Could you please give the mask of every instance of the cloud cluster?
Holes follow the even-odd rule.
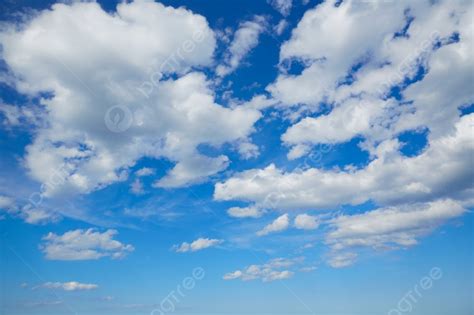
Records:
[[[328,170],[313,168],[284,172],[272,164],[263,169],[249,170],[235,175],[231,178],[216,184],[214,196],[216,200],[234,200],[253,201],[261,208],[286,209],[290,210],[299,208],[314,209],[334,208],[342,204],[360,204],[370,200],[385,205],[433,200],[441,198],[451,198],[471,204],[473,170],[471,155],[474,149],[474,137],[472,130],[474,113],[460,118],[452,133],[431,141],[426,149],[419,155],[410,157],[404,156],[400,151],[400,143],[396,140],[390,140],[381,144],[374,153],[376,157],[366,167],[359,169],[332,169]]]
[[[0,42],[3,47],[2,56],[13,76],[18,91],[33,97],[39,96],[44,109],[46,125],[38,127],[31,145],[27,146],[24,162],[32,177],[43,184],[44,196],[53,196],[68,193],[87,193],[127,178],[127,170],[141,158],[146,157],[159,159],[164,158],[176,163],[166,176],[156,181],[154,187],[182,187],[200,181],[226,168],[229,162],[226,156],[209,157],[198,152],[197,148],[202,142],[217,147],[225,143],[246,139],[260,115],[258,111],[246,108],[227,108],[215,103],[210,83],[203,73],[192,71],[196,67],[212,65],[216,38],[204,18],[183,8],[174,9],[152,1],[141,0],[117,5],[116,14],[105,12],[97,3],[91,2],[53,5],[51,9],[42,11],[28,19],[21,27],[6,25],[0,33]],[[59,173],[59,179],[52,184],[52,176]]]
[[[86,230],[78,229],[66,232],[62,236],[51,232],[42,238],[44,242],[40,247],[44,254],[46,259],[51,260],[63,260],[67,261],[80,260],[94,260],[106,257],[110,257],[114,259],[122,258],[134,250],[134,246],[125,244],[113,239],[119,232],[109,229],[102,233],[94,229],[88,229]]]

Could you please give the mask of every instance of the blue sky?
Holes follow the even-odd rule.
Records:
[[[0,236],[0,314],[348,314],[454,314],[465,315],[474,313],[473,234],[473,118],[473,4],[469,1],[313,1],[309,0],[165,1],[136,0],[128,2],[106,1],[93,2],[5,1],[1,4],[0,45]]]

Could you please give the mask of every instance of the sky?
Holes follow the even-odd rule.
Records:
[[[80,1],[4,0],[0,6],[0,314],[129,314],[368,315],[468,315],[474,313],[473,233],[474,229],[474,102],[473,5],[471,1],[440,1],[190,0]]]

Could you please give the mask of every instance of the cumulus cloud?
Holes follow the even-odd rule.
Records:
[[[290,172],[284,172],[272,164],[265,168],[250,170],[237,174],[223,182],[216,184],[214,196],[216,200],[234,200],[253,201],[257,207],[289,210],[297,208],[314,209],[335,208],[343,203],[356,205],[371,200],[379,204],[384,205],[434,200],[444,197],[471,203],[473,170],[471,166],[471,153],[474,149],[474,137],[472,130],[474,113],[460,118],[453,132],[430,142],[427,148],[419,155],[410,157],[405,156],[399,152],[400,144],[397,140],[384,141],[373,153],[376,157],[367,166],[360,169],[336,169],[326,170],[315,168]]]
[[[200,238],[190,243],[184,242],[180,245],[176,245],[173,247],[176,252],[181,253],[190,252],[194,252],[202,250],[207,248],[214,247],[223,243],[225,241],[218,239]]]
[[[267,21],[265,17],[261,16],[255,16],[252,20],[246,21],[240,24],[228,49],[225,54],[225,62],[216,68],[216,72],[218,76],[226,76],[235,70],[250,51],[258,45],[259,37],[267,28]]]
[[[300,214],[295,217],[294,221],[294,225],[297,229],[310,230],[316,229],[319,225],[319,221],[317,217],[306,214]]]
[[[286,269],[302,262],[305,259],[302,257],[298,257],[293,259],[282,258],[278,258],[271,260],[265,264],[259,265],[251,265],[247,267],[243,270],[238,270],[225,274],[223,277],[224,280],[231,280],[240,279],[243,281],[247,281],[260,279],[264,282],[269,282],[277,280],[282,280],[291,278],[294,274],[294,272],[290,270]]]
[[[74,281],[70,282],[63,282],[65,283],[57,282],[47,282],[35,288],[56,289],[67,291],[79,291],[90,290],[94,290],[98,288],[98,285],[94,284],[81,283]]]
[[[390,245],[409,246],[417,244],[417,238],[423,235],[450,219],[458,217],[466,211],[462,205],[452,200],[447,199],[425,203],[384,208],[353,215],[342,215],[334,219],[330,223],[330,228],[333,230],[327,234],[327,242],[332,245],[334,249],[343,249],[347,247],[360,246],[381,247]]]
[[[226,168],[229,162],[226,156],[209,157],[199,153],[197,148],[202,142],[217,147],[227,142],[236,142],[247,138],[260,114],[257,110],[246,108],[226,108],[216,103],[205,74],[193,71],[195,67],[212,65],[216,39],[205,18],[183,8],[175,9],[149,0],[118,4],[116,13],[111,14],[103,10],[98,3],[90,2],[53,5],[51,9],[39,12],[19,27],[15,25],[5,25],[0,34],[2,57],[13,75],[18,91],[33,97],[39,96],[44,109],[46,124],[38,128],[31,144],[27,146],[24,162],[32,178],[44,184],[46,197],[69,193],[88,193],[127,178],[129,168],[141,158],[165,158],[175,163],[174,167],[162,178],[155,182],[155,187],[180,187],[201,181]],[[51,184],[53,174],[60,174],[58,184]]]
[[[329,265],[335,268],[347,267],[356,262],[357,255],[356,250],[360,248],[367,247],[377,250],[384,250],[410,247],[417,244],[419,238],[430,233],[440,225],[465,213],[466,209],[457,202],[449,199],[444,199],[431,202],[381,208],[359,214],[349,215],[341,215],[329,221],[329,231],[325,238],[325,242],[331,249],[327,261]]]
[[[227,212],[231,217],[240,218],[245,218],[249,217],[254,218],[258,218],[262,216],[264,211],[260,209],[252,206],[253,207],[232,207],[227,210]]]
[[[474,96],[468,83],[474,79],[474,59],[470,51],[473,41],[471,29],[473,8],[468,1],[453,2],[447,1],[432,2],[428,1],[398,1],[381,4],[376,2],[344,1],[336,6],[334,1],[326,1],[307,11],[292,33],[291,38],[281,46],[280,55],[282,70],[276,81],[267,88],[282,106],[304,106],[315,112],[319,111],[319,106],[324,103],[332,108],[327,114],[305,117],[289,128],[282,138],[284,143],[295,149],[314,144],[345,142],[360,135],[372,143],[391,139],[403,131],[428,128],[432,139],[440,137],[452,129],[459,116],[459,107],[474,103]],[[289,74],[285,65],[300,61],[305,66],[301,74]],[[389,95],[393,87],[400,87],[401,100]],[[305,155],[290,151],[289,158],[297,158]],[[413,80],[419,72],[424,73],[419,80]],[[338,40],[334,40],[333,34],[338,34]],[[375,29],[373,23],[379,25]]]
[[[85,230],[79,229],[66,232],[62,236],[51,232],[42,238],[44,242],[40,247],[46,258],[50,260],[96,260],[105,257],[110,257],[114,259],[122,258],[135,249],[132,245],[124,244],[112,238],[119,233],[115,230],[110,229],[102,233],[92,228]]]
[[[290,223],[289,216],[288,214],[284,214],[279,217],[259,231],[257,233],[258,236],[264,236],[271,233],[280,232],[285,230],[289,228]]]

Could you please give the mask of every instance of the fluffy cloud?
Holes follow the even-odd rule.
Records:
[[[462,116],[451,133],[430,142],[427,148],[419,156],[407,157],[400,153],[398,140],[385,141],[373,153],[376,157],[363,169],[336,169],[326,170],[314,168],[290,172],[280,170],[273,164],[265,168],[245,171],[223,182],[216,184],[214,196],[216,200],[235,200],[254,201],[259,208],[290,209],[300,208],[313,209],[334,208],[342,204],[359,204],[371,200],[384,205],[434,200],[447,197],[464,202],[471,203],[472,183],[474,172],[471,166],[471,153],[474,149],[474,137],[472,130],[474,114]]]
[[[199,238],[191,243],[183,242],[180,246],[176,245],[172,248],[174,248],[176,252],[181,253],[190,252],[194,252],[202,250],[207,248],[214,247],[223,243],[224,241],[219,239]]]
[[[325,242],[332,248],[326,263],[335,268],[348,267],[355,262],[358,255],[354,251],[362,247],[369,247],[375,249],[396,249],[400,247],[408,247],[416,245],[419,238],[426,235],[445,222],[462,215],[466,210],[458,202],[448,199],[422,203],[377,209],[360,214],[339,216],[329,222],[330,231],[326,236]]]
[[[70,282],[63,282],[65,283],[57,282],[47,282],[35,288],[57,289],[63,290],[66,291],[78,291],[89,290],[93,290],[98,288],[98,285],[94,284],[89,284],[81,283],[74,281]]]
[[[317,217],[306,214],[301,214],[297,216],[296,217],[294,221],[294,226],[298,229],[311,230],[315,229],[319,226],[319,222]]]
[[[466,210],[459,203],[452,200],[447,199],[426,203],[384,208],[354,215],[342,215],[334,219],[329,223],[332,230],[327,235],[326,241],[335,249],[340,250],[348,247],[367,246],[378,248],[392,245],[405,246],[409,246],[417,244],[417,238],[426,234],[441,224],[448,220],[462,215]]]
[[[268,2],[278,11],[283,15],[286,16],[290,13],[292,6],[293,5],[292,0],[269,0]]]
[[[260,34],[267,28],[267,20],[262,16],[256,16],[251,20],[243,22],[235,33],[233,40],[230,45],[225,57],[225,63],[217,67],[216,70],[217,75],[224,76],[234,71],[239,65],[243,59],[251,50],[257,46]]]
[[[260,279],[264,282],[269,282],[277,280],[282,280],[290,278],[294,275],[293,271],[285,269],[293,266],[293,265],[301,263],[305,258],[299,257],[294,259],[277,258],[272,260],[265,264],[261,265],[252,265],[247,267],[243,270],[237,270],[233,272],[228,273],[223,276],[223,280],[231,280],[240,279],[243,281],[247,281]]]
[[[250,217],[253,218],[258,218],[262,216],[264,212],[260,209],[252,206],[253,207],[233,207],[229,208],[227,212],[231,217],[242,218]]]
[[[304,16],[292,33],[292,37],[281,46],[280,57],[282,65],[298,61],[305,65],[301,74],[289,74],[284,70],[268,89],[284,106],[297,106],[303,104],[313,111],[318,111],[320,104],[325,103],[333,108],[327,114],[305,118],[289,128],[281,138],[287,145],[300,149],[302,145],[344,142],[361,135],[368,140],[377,142],[389,139],[404,131],[422,128],[428,128],[433,139],[440,137],[451,130],[459,116],[458,108],[474,103],[474,97],[468,83],[474,79],[474,59],[470,51],[472,44],[473,8],[469,1],[450,2],[446,1],[433,2],[427,1],[399,1],[383,3],[356,1],[345,1],[336,6],[333,1],[327,1],[306,12]],[[401,101],[389,96],[391,88],[396,86],[400,87]],[[289,158],[296,158],[304,155],[307,151],[300,154],[290,151]],[[333,34],[338,34],[338,40],[334,40]],[[421,71],[422,77],[414,79]]]
[[[289,216],[288,214],[284,214],[279,217],[259,231],[257,233],[258,236],[264,236],[271,233],[280,232],[285,230],[289,228],[290,223]]]
[[[54,4],[51,9],[40,12],[20,27],[12,26],[3,28],[0,34],[0,42],[3,46],[2,57],[13,74],[18,91],[31,96],[39,96],[46,115],[46,124],[37,130],[32,144],[26,148],[25,164],[33,178],[43,184],[45,197],[66,193],[87,193],[127,178],[127,169],[142,157],[165,158],[175,163],[174,169],[155,183],[155,187],[179,187],[200,181],[226,168],[229,162],[226,156],[209,157],[199,153],[197,148],[202,142],[216,147],[225,143],[247,138],[260,114],[257,110],[246,108],[226,108],[214,103],[214,95],[204,74],[191,71],[195,67],[211,65],[215,44],[214,35],[204,18],[182,8],[176,9],[145,0],[119,4],[115,14],[106,13],[97,3]],[[176,79],[170,78],[170,74],[178,74]]]
[[[115,230],[108,230],[102,233],[93,229],[83,230],[79,229],[66,232],[62,235],[57,235],[51,232],[42,238],[44,242],[40,247],[45,255],[46,259],[53,260],[95,260],[104,257],[110,257],[114,259],[122,258],[135,249],[132,245],[126,245],[112,238],[119,233]]]

